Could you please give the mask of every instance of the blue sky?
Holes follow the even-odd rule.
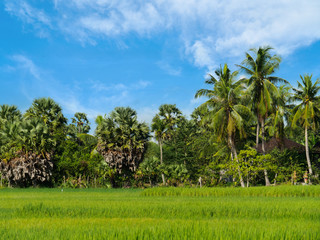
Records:
[[[320,77],[320,1],[274,0],[266,1],[236,0],[226,1],[208,0],[133,0],[3,0],[0,4],[0,104],[12,104],[18,106],[24,112],[36,97],[51,97],[61,105],[66,116],[70,118],[76,112],[86,112],[92,123],[97,115],[108,113],[116,106],[129,106],[137,110],[139,119],[149,123],[160,105],[166,103],[175,104],[188,116],[203,100],[194,100],[194,95],[197,90],[205,87],[204,80],[208,72],[212,72],[221,64],[227,63],[232,70],[236,70],[235,64],[240,64],[249,48],[268,44],[274,47],[276,53],[282,56],[281,68],[276,75],[286,79],[295,87],[300,74],[313,73],[315,79]]]

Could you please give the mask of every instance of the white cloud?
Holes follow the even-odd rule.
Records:
[[[181,68],[175,68],[168,63],[169,62],[163,61],[159,61],[157,64],[160,68],[169,74],[169,75],[178,76],[181,74]]]
[[[194,64],[197,66],[202,67],[206,67],[209,69],[211,69],[215,67],[215,62],[213,58],[214,52],[212,48],[213,41],[209,38],[210,39],[202,40],[197,40],[192,46],[188,46],[186,47],[186,51],[187,53],[192,55],[194,59]]]
[[[190,103],[190,104],[195,105],[199,105],[205,102],[207,99],[201,98],[193,98],[195,97],[191,98]]]
[[[24,22],[33,26],[36,31],[38,36],[41,37],[48,37],[49,33],[47,28],[51,28],[52,27],[51,20],[47,14],[42,10],[33,7],[25,1],[21,0],[12,0],[10,1],[5,1],[5,10],[11,14],[19,18]]]
[[[47,16],[43,10],[40,10],[33,7],[29,5],[26,1],[13,0],[11,1],[6,1],[5,8],[6,11],[22,19],[22,20],[32,24],[37,22],[50,26],[51,24],[49,17]]]
[[[89,119],[94,120],[97,115],[102,113],[93,106],[87,107],[87,103],[80,103],[80,98],[77,93],[73,88],[55,79],[43,69],[36,65],[31,59],[24,55],[18,54],[11,57],[15,65],[9,67],[13,70],[11,71],[21,72],[25,73],[20,81],[20,89],[21,91],[29,101],[33,101],[36,97],[51,97],[61,105],[65,113],[72,115],[76,112],[85,112],[88,116]]]
[[[100,111],[96,110],[91,107],[87,107],[83,106],[75,96],[69,96],[69,98],[67,99],[63,97],[61,97],[55,98],[56,101],[60,103],[65,113],[73,115],[74,113],[78,112],[82,112],[87,114],[88,119],[92,122],[93,122],[98,115],[102,115],[104,114]]]
[[[10,58],[17,63],[16,67],[11,67],[11,69],[14,68],[19,68],[24,70],[28,72],[35,78],[39,80],[41,79],[40,74],[40,69],[35,65],[33,61],[26,56],[17,54],[19,55],[14,55]]]
[[[138,90],[139,89],[144,89],[150,85],[151,85],[151,82],[149,81],[140,80],[136,82],[130,83],[132,84],[127,85],[123,83],[112,84],[104,83],[100,81],[96,80],[90,80],[90,88],[96,91],[109,91],[113,92],[115,91],[119,91],[123,92],[132,89]]]
[[[75,1],[74,4],[80,11],[86,11],[86,13],[79,17],[78,26],[95,34],[107,36],[112,36],[123,35],[132,32],[142,35],[148,34],[157,30],[157,28],[162,26],[163,20],[155,6],[151,3],[146,3],[142,4],[125,1],[117,1],[119,2],[111,1]]]
[[[138,120],[146,123],[150,125],[154,116],[157,114],[158,110],[156,107],[151,108],[149,107],[145,107],[143,108],[137,109]]]
[[[150,81],[139,80],[137,83],[132,84],[132,87],[136,89],[144,89],[148,86],[152,84],[151,83]]]
[[[4,66],[10,70],[10,72],[23,73],[19,84],[19,89],[30,103],[36,98],[41,97],[51,97],[60,104],[65,115],[70,118],[77,112],[82,112],[86,113],[91,123],[91,133],[93,133],[95,126],[94,122],[97,116],[107,114],[116,106],[126,106],[135,101],[136,96],[135,91],[147,88],[152,82],[142,80],[126,85],[124,83],[120,83],[108,85],[106,83],[99,81],[89,81],[90,86],[97,91],[107,91],[107,94],[94,94],[90,97],[86,96],[84,97],[79,89],[74,87],[77,85],[77,81],[71,84],[63,83],[52,76],[51,73],[40,67],[31,59],[24,55],[19,54],[9,57],[13,61],[12,65]],[[150,108],[147,107],[138,109],[138,115],[139,121],[143,121],[150,124],[157,110],[156,108]]]
[[[319,26],[320,18],[320,1],[316,0],[303,1],[297,0],[272,0],[268,1],[260,0],[255,1],[249,0],[232,0],[227,2],[215,0],[155,0],[147,1],[139,0],[135,1],[121,0],[74,0],[68,1],[54,0],[55,14],[49,17],[44,10],[39,10],[22,0],[5,1],[5,10],[20,18],[26,23],[32,24],[38,29],[42,29],[46,26],[52,29],[58,29],[67,35],[77,39],[82,43],[97,44],[98,40],[111,38],[118,41],[130,34],[135,34],[141,37],[151,37],[156,34],[172,31],[178,34],[179,38],[184,44],[186,54],[191,57],[193,62],[196,66],[210,68],[219,65],[222,59],[227,59],[243,57],[243,53],[250,48],[268,44],[274,47],[281,54],[289,54],[301,46],[306,46],[320,39],[320,30]]]
[[[116,90],[117,91],[122,90],[126,90],[127,88],[124,84],[120,83],[114,84],[107,84],[97,80],[90,80],[90,85],[91,89],[95,90],[96,91],[112,91]]]

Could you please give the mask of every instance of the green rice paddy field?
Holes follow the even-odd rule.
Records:
[[[137,189],[63,189],[0,189],[0,239],[320,239],[320,186],[285,186],[283,187],[260,187],[244,189],[238,188],[204,188],[200,189],[184,188],[155,188],[143,190]]]

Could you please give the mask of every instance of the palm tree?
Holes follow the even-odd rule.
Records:
[[[51,179],[53,164],[51,159],[57,140],[57,130],[64,126],[66,120],[63,115],[61,107],[49,98],[41,98],[35,100],[30,108],[26,112],[22,120],[20,111],[15,107],[2,106],[0,111],[1,119],[5,124],[0,128],[1,144],[1,158],[7,160],[1,162],[1,170],[3,174],[8,180],[11,183],[22,186],[28,186],[31,184],[35,185],[43,182],[47,182]]]
[[[177,108],[175,104],[164,104],[159,107],[159,113],[153,118],[152,125],[152,132],[154,132],[159,145],[160,151],[160,164],[163,164],[163,145],[165,140],[173,139],[175,144],[176,137],[175,136],[175,131],[174,131],[177,123],[182,114],[180,110]],[[164,185],[166,183],[164,173],[162,173],[162,179]],[[175,151],[177,155],[176,143],[175,146]]]
[[[191,159],[188,157],[191,157],[189,153],[191,150],[191,145],[194,139],[194,137],[193,137],[196,132],[196,126],[194,121],[192,120],[188,120],[186,117],[182,116],[177,123],[177,130],[176,128],[177,136],[177,142],[178,142],[177,146],[180,150],[180,157],[182,154],[183,158],[183,163],[185,167],[187,167],[188,159]]]
[[[175,151],[175,156],[177,159],[177,146],[176,142],[177,138],[176,134],[177,134],[176,130],[178,121],[179,121],[182,115],[182,112],[177,108],[175,104],[164,104],[159,107],[159,116],[162,121],[164,121],[165,124],[167,129],[167,140],[173,140],[173,143]]]
[[[21,123],[20,121],[16,121],[10,122],[12,121],[6,121],[0,129],[0,144],[1,142],[0,149],[0,156],[2,161],[8,162],[15,154],[19,149],[19,144],[21,129]]]
[[[154,132],[155,136],[155,137],[158,141],[159,146],[160,150],[160,163],[162,166],[163,162],[163,143],[166,138],[167,128],[164,122],[164,121],[161,120],[158,114],[153,118],[151,126],[151,131]],[[163,185],[166,183],[164,173],[162,173],[162,177]]]
[[[290,86],[286,85],[281,85],[278,89],[279,96],[275,99],[273,106],[275,106],[269,119],[272,123],[271,122],[272,126],[269,127],[271,135],[275,136],[277,138],[283,139],[285,136],[285,124],[290,124],[291,113],[294,106],[292,103],[292,95],[290,91],[292,89]]]
[[[63,126],[67,123],[67,119],[64,116],[61,108],[53,99],[49,98],[38,98],[33,101],[32,106],[28,109],[24,115],[24,118],[27,119],[36,118],[40,118],[49,128],[52,133],[59,128]]]
[[[222,69],[221,65],[215,72],[218,78],[212,77],[205,82],[208,84],[213,85],[213,90],[209,89],[202,89],[198,90],[195,96],[195,98],[204,96],[210,99],[201,106],[210,109],[207,115],[203,120],[209,122],[216,133],[219,141],[226,141],[231,151],[231,156],[232,160],[238,161],[235,140],[237,132],[241,136],[239,137],[245,136],[244,126],[246,117],[250,116],[250,110],[245,106],[241,104],[240,95],[243,89],[243,85],[242,81],[235,81],[235,78],[239,72],[231,72],[226,63]],[[239,168],[238,170],[239,177],[242,188],[246,186],[245,185]]]
[[[2,139],[2,143],[0,151],[0,156],[2,160],[0,164],[0,169],[3,175],[12,184],[13,184],[25,187],[31,184],[36,185],[43,182],[48,182],[52,174],[53,163],[51,161],[53,147],[55,146],[55,142],[53,136],[50,135],[48,127],[39,119],[35,118],[29,120],[9,122],[9,121],[5,123],[4,127],[0,129],[0,138]]]
[[[294,100],[300,103],[294,108],[294,115],[292,123],[293,126],[296,126],[297,123],[304,127],[305,133],[305,144],[307,164],[308,164],[309,175],[312,176],[313,172],[309,154],[308,139],[308,129],[311,128],[315,129],[318,126],[320,118],[320,107],[319,102],[320,98],[319,94],[320,86],[320,81],[318,78],[313,84],[312,79],[312,75],[305,74],[306,75],[302,76],[300,74],[301,82],[302,83],[298,82],[298,89],[293,88],[294,94]]]
[[[87,114],[79,112],[76,112],[73,118],[71,118],[72,122],[72,125],[71,125],[78,134],[84,133],[88,133],[90,130],[90,123],[87,117]]]
[[[115,169],[120,173],[124,170],[128,170],[132,172],[136,171],[142,159],[149,136],[149,127],[144,123],[138,122],[136,111],[128,107],[117,107],[106,117],[98,116],[96,120],[97,125],[96,132],[98,139],[98,144],[97,149],[103,156],[106,162],[109,164],[110,168]]]
[[[181,111],[177,108],[175,104],[164,104],[159,107],[159,116],[165,123],[170,131],[172,131],[176,124],[178,120],[181,116],[182,115]]]
[[[48,158],[49,155],[51,155],[53,149],[56,144],[54,137],[50,134],[48,126],[43,123],[40,119],[33,118],[33,119],[23,121],[21,124],[21,128],[20,143],[22,148],[25,149],[25,154],[28,154],[30,151],[40,156],[44,159]]]
[[[267,47],[262,47],[250,49],[251,53],[246,53],[246,57],[242,64],[243,65],[236,65],[242,69],[245,73],[249,75],[248,84],[248,89],[247,89],[249,96],[251,96],[253,110],[255,113],[257,121],[256,136],[256,148],[258,148],[259,140],[260,127],[261,125],[262,148],[263,154],[265,154],[265,121],[268,115],[272,110],[272,106],[273,100],[278,94],[277,88],[275,87],[274,83],[281,82],[286,82],[285,80],[278,77],[272,76],[272,75],[279,67],[281,59],[278,55],[271,55],[270,51],[274,49],[269,46],[265,46]],[[267,170],[265,168],[264,172],[266,185],[271,185],[267,174]]]
[[[0,129],[4,124],[4,123],[8,121],[12,122],[18,120],[20,120],[22,116],[20,111],[18,110],[16,106],[12,106],[4,104],[5,105],[0,105]]]

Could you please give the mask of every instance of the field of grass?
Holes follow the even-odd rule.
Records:
[[[251,188],[247,189],[235,188],[205,188],[199,189],[177,188],[156,188],[143,190],[137,189],[81,189],[77,190],[69,189],[8,189],[0,189],[0,239],[319,239],[320,233],[320,186],[293,186],[289,187]]]

